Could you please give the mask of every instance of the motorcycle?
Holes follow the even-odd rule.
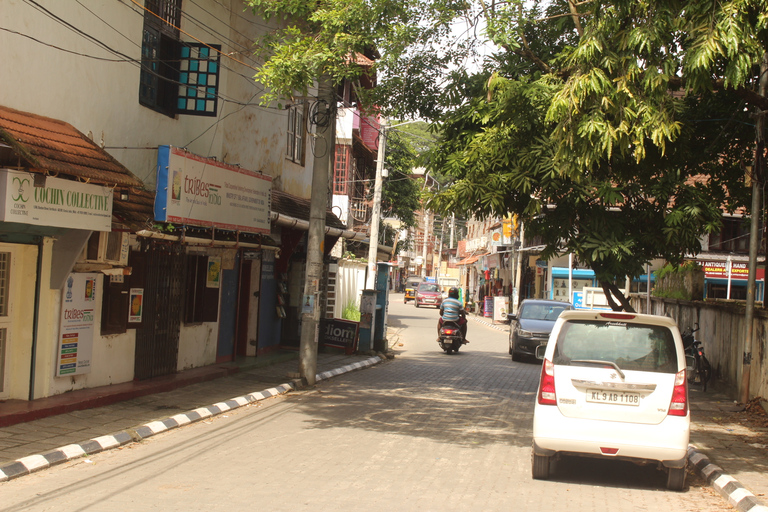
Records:
[[[711,365],[705,356],[702,342],[696,339],[694,335],[699,329],[698,324],[695,324],[695,328],[690,327],[681,334],[685,350],[686,366],[688,377],[688,382],[692,384],[701,384],[705,393],[707,389],[707,384],[711,376]]]
[[[448,354],[459,351],[459,348],[466,342],[462,333],[461,327],[458,322],[452,321],[445,321],[440,328],[438,340],[437,340],[441,348]]]

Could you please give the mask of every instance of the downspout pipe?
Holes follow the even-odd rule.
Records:
[[[41,294],[40,290],[41,280],[41,276],[43,261],[43,256],[44,244],[42,239],[38,244],[37,266],[35,280],[35,292],[33,318],[32,333],[31,359],[30,364],[30,379],[28,400],[31,401],[35,398],[36,358],[39,332],[38,325],[40,314],[40,300]]]

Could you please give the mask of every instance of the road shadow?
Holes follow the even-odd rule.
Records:
[[[508,356],[483,352],[461,352],[451,355],[437,351],[433,354],[413,356],[334,380],[330,385],[317,388],[314,392],[319,400],[304,400],[298,395],[287,398],[299,402],[301,409],[310,416],[313,429],[352,428],[385,433],[427,438],[439,442],[477,447],[499,443],[530,447],[533,404],[539,373],[536,367],[512,364]]]

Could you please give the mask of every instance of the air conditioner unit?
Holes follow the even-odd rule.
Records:
[[[128,264],[129,241],[129,232],[112,231],[110,232],[93,232],[83,251],[83,260],[92,263],[102,263],[120,266],[124,266]]]

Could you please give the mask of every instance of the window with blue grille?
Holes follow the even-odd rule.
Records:
[[[217,115],[217,102],[220,62],[220,45],[193,44],[184,42],[180,49],[179,78],[177,105],[177,114],[184,114],[212,116]]]
[[[142,44],[142,53],[139,98],[140,104],[171,117],[181,114],[211,116],[217,115],[217,104],[221,46],[181,41],[179,27],[181,20],[181,0],[146,0]]]

